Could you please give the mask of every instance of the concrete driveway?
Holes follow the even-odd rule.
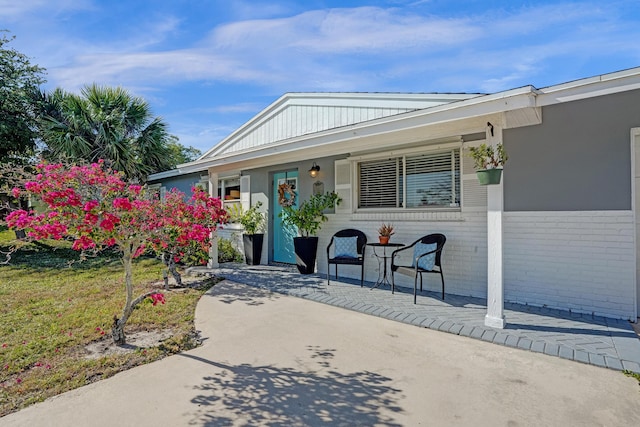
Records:
[[[196,325],[205,340],[200,348],[122,373],[113,377],[64,394],[0,419],[1,426],[392,426],[640,426],[640,387],[635,380],[615,371],[412,326],[230,282],[221,282],[202,298],[196,311]]]

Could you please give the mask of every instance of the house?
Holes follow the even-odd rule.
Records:
[[[326,274],[325,247],[331,235],[342,228],[359,228],[372,240],[377,239],[377,227],[383,222],[392,222],[397,229],[392,241],[407,243],[434,231],[447,235],[443,261],[448,293],[488,298],[486,325],[504,327],[503,302],[508,301],[637,321],[640,298],[638,274],[638,221],[636,212],[640,204],[636,189],[640,172],[640,68],[636,68],[539,89],[529,86],[488,94],[289,93],[280,98],[195,161],[152,176],[149,181],[170,188],[176,183],[209,183],[212,193],[222,196],[226,205],[262,203],[269,220],[262,262],[293,262],[291,232],[279,222],[278,185],[286,181],[295,188],[297,200],[304,200],[316,191],[336,191],[343,200],[319,233],[318,271]],[[503,142],[509,157],[500,185],[479,186],[467,148],[484,143]],[[377,279],[377,262],[371,258],[365,280]],[[344,267],[340,275],[359,278],[359,269]],[[424,283],[428,289],[439,290],[439,280],[434,277]],[[308,172],[314,165],[320,167],[315,178]],[[398,284],[413,287],[409,276]]]

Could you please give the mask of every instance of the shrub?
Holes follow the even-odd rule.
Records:
[[[243,262],[244,258],[242,253],[237,250],[233,245],[232,241],[228,239],[222,238],[218,238],[218,262],[222,263],[225,262]]]

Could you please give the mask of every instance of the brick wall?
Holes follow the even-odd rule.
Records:
[[[504,263],[505,301],[557,308],[618,318],[631,319],[635,314],[635,252],[633,214],[629,211],[578,211],[574,212],[509,212],[504,214]],[[447,293],[486,297],[487,282],[486,212],[480,211],[443,214],[422,214],[409,220],[402,220],[400,215],[391,220],[397,230],[391,242],[410,243],[419,237],[434,232],[441,232],[447,236],[443,262]],[[359,214],[353,215],[331,215],[321,230],[318,253],[318,271],[326,275],[326,247],[331,234],[342,228],[356,228],[364,231],[370,241],[377,242],[377,229],[384,216],[386,222],[391,221],[388,214]],[[374,282],[378,274],[378,263],[368,247],[365,279]],[[440,287],[439,275],[425,275],[425,289],[438,291]],[[344,277],[359,278],[359,267],[340,266],[340,275]],[[396,274],[396,285],[413,287],[413,278]]]
[[[635,251],[633,214],[629,211],[575,211],[571,212],[510,212],[505,214],[505,246],[504,255],[505,277],[505,300],[572,310],[585,313],[630,319],[634,317],[635,285]]]

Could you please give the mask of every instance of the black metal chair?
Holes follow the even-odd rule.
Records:
[[[442,234],[436,233],[424,236],[414,242],[410,245],[394,251],[391,258],[392,284],[392,294],[395,289],[394,273],[399,273],[412,276],[414,277],[414,304],[416,303],[417,295],[417,282],[418,274],[420,277],[420,291],[423,291],[423,284],[422,273],[436,273],[440,274],[442,283],[442,299],[445,300],[445,286],[441,261],[443,248],[447,238]],[[397,263],[396,257],[400,255],[403,251],[412,250],[417,243],[428,244],[436,244],[436,249],[419,255],[414,258],[411,266],[401,265]],[[435,254],[434,265],[432,269],[429,270],[419,267],[419,260],[430,254]]]
[[[364,263],[367,238],[363,232],[355,229],[344,229],[337,232],[333,235],[329,244],[326,249],[327,255],[327,283],[330,284],[330,265],[335,264],[335,275],[337,281],[338,275],[338,264],[347,265],[361,265],[361,287],[363,286],[364,280]],[[335,252],[333,257],[330,256],[330,249],[334,242],[335,238],[347,238],[350,237],[357,237],[356,246],[357,253],[355,257],[349,256],[335,256]]]

